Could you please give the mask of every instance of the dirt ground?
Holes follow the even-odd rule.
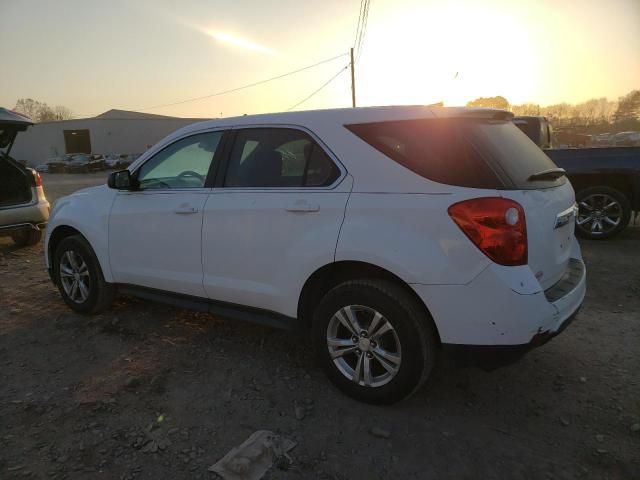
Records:
[[[286,461],[269,471],[266,478],[376,479],[380,478],[553,479],[640,479],[640,228],[635,227],[609,242],[582,242],[589,278],[588,296],[579,317],[563,334],[511,366],[488,373],[474,369],[455,369],[444,361],[426,387],[408,400],[388,408],[358,404],[333,388],[314,364],[307,340],[303,336],[121,297],[111,312],[88,318],[72,313],[63,303],[44,269],[41,245],[16,250],[8,239],[0,239],[0,478],[163,479],[206,479],[216,477],[206,469],[258,429],[268,429],[297,441],[290,464]],[[51,201],[80,187],[104,182],[105,174],[69,175],[44,175],[45,189]]]

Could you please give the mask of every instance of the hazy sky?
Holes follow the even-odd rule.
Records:
[[[346,56],[308,71],[241,92],[159,109],[144,108],[217,92],[275,76],[346,52],[353,45],[360,0],[178,0],[0,0],[0,49],[3,71],[0,86],[0,106],[12,108],[18,98],[29,97],[55,105],[65,105],[79,115],[93,115],[112,108],[134,109],[169,115],[208,117],[286,110],[310,94],[348,63]],[[640,0],[551,0],[547,1],[499,0],[434,1],[424,0],[372,0],[363,52],[356,66],[358,105],[417,104],[443,101],[452,106],[480,96],[504,95],[512,103],[532,102],[543,104],[580,101],[601,96],[616,98],[640,86]],[[298,108],[303,109],[349,106],[350,102],[350,76],[346,70],[333,83]]]

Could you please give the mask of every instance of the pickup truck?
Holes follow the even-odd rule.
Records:
[[[613,147],[556,149],[552,148],[552,126],[545,117],[525,116],[513,118],[513,122],[551,158],[558,167],[564,169],[574,188],[579,209],[576,225],[576,233],[585,239],[606,239],[617,235],[627,227],[632,217],[640,211],[640,147]]]

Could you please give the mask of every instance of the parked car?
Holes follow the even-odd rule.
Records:
[[[564,149],[551,148],[551,125],[545,117],[515,117],[514,121],[557,165],[565,170],[575,190],[579,209],[575,232],[583,238],[594,239],[606,239],[617,235],[628,226],[633,212],[640,212],[640,147],[623,147]]]
[[[87,173],[91,171],[100,171],[105,170],[105,161],[101,155],[77,154],[71,158],[66,167],[66,171],[70,173],[79,173],[77,172]]]
[[[129,165],[122,166],[121,162],[120,161],[120,154],[108,154],[104,156],[105,164],[106,168],[109,169],[118,169],[125,168]]]
[[[40,173],[49,173],[49,166],[46,164],[42,164],[35,167],[35,170]]]
[[[629,131],[627,132],[621,132],[614,135],[614,141],[616,146],[640,146],[640,132]]]
[[[86,189],[58,201],[52,214],[45,249],[47,267],[67,306],[80,313],[96,313],[108,307],[118,291],[233,318],[310,331],[317,358],[331,380],[347,394],[366,402],[389,403],[411,395],[429,376],[441,349],[461,360],[492,367],[512,361],[561,332],[575,316],[585,296],[586,272],[574,233],[575,202],[573,188],[559,169],[510,122],[511,114],[495,110],[416,107],[386,107],[261,115],[203,122],[180,129],[143,154],[129,169],[111,173],[107,185]]]
[[[73,155],[64,155],[62,156],[53,157],[47,160],[46,164],[48,173],[65,173],[68,165]]]
[[[592,136],[591,145],[595,147],[610,146],[614,144],[613,134],[607,133],[603,133]]]
[[[122,169],[126,168],[141,155],[139,154],[109,154],[105,156],[105,160],[106,168],[113,169]]]
[[[35,245],[41,238],[43,230],[46,226],[49,215],[49,205],[43,190],[41,178],[38,172],[21,164],[10,157],[10,151],[17,134],[32,124],[31,120],[22,115],[0,107],[0,236],[10,236],[17,245]]]

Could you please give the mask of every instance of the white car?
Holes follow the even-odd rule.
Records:
[[[575,208],[574,191],[564,175],[543,152],[510,122],[511,114],[497,110],[417,107],[384,107],[258,115],[207,121],[180,129],[147,151],[127,170],[111,173],[108,185],[83,190],[56,202],[47,231],[45,254],[49,271],[65,302],[77,312],[95,313],[108,307],[117,291],[237,319],[244,319],[280,327],[309,329],[317,358],[332,381],[346,393],[365,402],[390,403],[408,396],[427,379],[440,351],[446,350],[462,359],[492,366],[511,361],[560,332],[573,319],[585,296],[586,272],[574,234]]]

